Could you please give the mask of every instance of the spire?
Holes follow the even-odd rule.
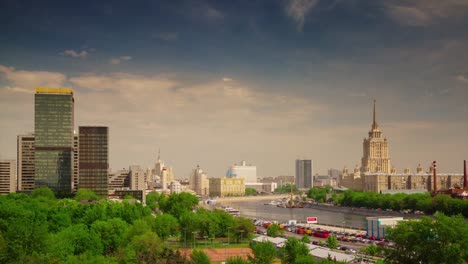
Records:
[[[374,98],[374,102],[373,115],[373,120],[372,129],[374,129],[378,128],[378,126],[376,120],[376,101]]]
[[[158,159],[156,160],[160,161],[160,147],[158,150]]]

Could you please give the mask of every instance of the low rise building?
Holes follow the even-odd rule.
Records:
[[[274,182],[270,182],[272,183],[245,183],[245,187],[254,189],[258,192],[256,193],[272,193],[276,190],[277,186],[278,185]]]
[[[385,238],[388,228],[390,228],[396,226],[399,222],[404,220],[403,217],[366,217],[366,226],[367,236],[373,236],[377,238],[377,239],[384,238]]]
[[[245,187],[244,178],[231,178],[224,177],[220,178],[209,178],[209,186],[210,196],[217,196],[221,197],[226,196],[241,196],[245,195]]]

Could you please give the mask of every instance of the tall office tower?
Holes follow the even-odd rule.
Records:
[[[129,180],[130,181],[129,185],[131,190],[145,190],[146,188],[144,179],[145,175],[145,171],[138,165],[131,165],[129,169],[130,173]]]
[[[16,161],[14,160],[0,160],[0,194],[6,194],[16,192]]]
[[[80,126],[79,129],[79,166],[78,164],[79,174],[78,189],[83,188],[89,189],[96,193],[99,197],[106,198],[108,194],[108,127],[98,126]]]
[[[364,139],[363,146],[363,154],[361,166],[361,172],[366,173],[391,173],[390,159],[388,152],[388,143],[387,139],[382,137],[382,133],[377,124],[376,119],[376,102],[374,99],[373,118],[373,122],[372,127],[368,134],[370,136]]]
[[[78,190],[79,176],[79,136],[75,134],[74,133],[73,148],[73,173],[72,188],[72,192],[76,192]]]
[[[299,189],[307,189],[313,187],[313,173],[312,160],[298,160],[300,159],[296,160],[296,187]]]
[[[74,103],[73,90],[65,88],[36,88],[35,101],[35,188],[50,187],[57,195],[62,196],[70,194],[73,168],[72,166],[73,146],[74,110]]]
[[[208,178],[207,173],[203,172],[203,171],[198,164],[197,166],[192,172],[189,184],[190,184],[190,187],[196,194],[201,195],[208,195],[209,193],[209,188],[210,184]]]
[[[231,178],[235,177],[240,178],[244,178],[246,184],[247,183],[256,183],[257,181],[257,171],[256,166],[248,165],[247,165],[245,161],[241,161],[240,165],[235,164],[228,169],[226,177]]]
[[[35,142],[35,138],[33,133],[25,135],[18,135],[17,138],[17,191],[24,192],[31,192],[35,187],[35,181],[34,177],[35,173],[34,164]]]
[[[156,176],[160,178],[161,178],[162,174],[162,171],[164,167],[164,163],[160,158],[160,151],[158,151],[158,157],[153,170],[153,175],[154,177],[152,181],[156,181]]]

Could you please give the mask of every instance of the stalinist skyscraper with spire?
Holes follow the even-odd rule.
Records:
[[[388,142],[386,138],[382,137],[382,133],[377,123],[376,118],[376,102],[374,99],[373,118],[373,122],[372,127],[368,134],[368,138],[365,138],[363,144],[363,155],[361,163],[361,173],[382,173],[391,174],[391,167],[390,160],[388,152]]]

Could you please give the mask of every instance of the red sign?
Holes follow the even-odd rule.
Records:
[[[307,217],[307,223],[318,223],[318,221],[317,217]]]

